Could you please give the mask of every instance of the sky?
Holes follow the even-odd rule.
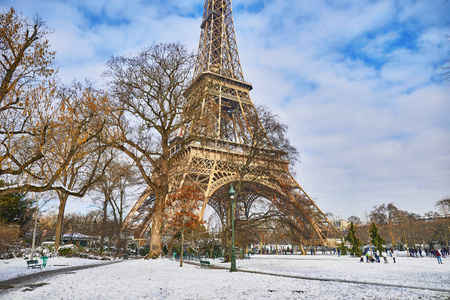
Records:
[[[234,0],[233,5],[234,22],[239,53],[245,80],[253,85],[250,95],[254,104],[266,104],[289,127],[288,136],[300,153],[300,162],[294,166],[297,181],[323,211],[345,218],[354,215],[364,219],[374,206],[393,203],[400,209],[420,214],[434,210],[436,201],[450,196],[450,81],[444,81],[441,68],[450,58],[450,4],[444,0],[371,0],[367,1],[351,0]],[[76,80],[92,79],[100,86],[105,83],[101,75],[110,56],[132,55],[155,42],[180,42],[196,53],[200,34],[203,0],[149,0],[145,1],[103,0],[0,0],[0,11],[8,10],[11,6],[32,18],[36,13],[54,32],[48,38],[56,56],[60,79],[67,83]]]

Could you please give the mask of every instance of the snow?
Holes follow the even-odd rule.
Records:
[[[32,283],[37,284],[31,287],[23,286],[10,289],[0,290],[0,299],[170,299],[400,299],[450,299],[450,261],[443,259],[444,263],[439,265],[435,259],[429,257],[419,258],[410,258],[398,255],[396,264],[389,258],[389,263],[362,263],[357,259],[348,256],[324,255],[253,255],[250,260],[237,260],[238,269],[246,272],[229,272],[230,263],[222,263],[218,260],[210,260],[213,265],[224,269],[207,269],[185,262],[181,269],[178,261],[171,259],[145,260],[141,259],[130,259],[117,263],[86,269],[63,273],[50,277],[44,277]],[[0,261],[0,280],[42,271],[27,269],[24,259]],[[42,272],[64,266],[72,266],[104,262],[95,260],[68,258],[49,258],[48,266]],[[268,274],[251,273],[251,271],[260,272]],[[311,279],[299,279],[306,277]]]
[[[37,269],[27,268],[26,260],[22,259],[18,259],[0,260],[0,281],[27,275],[34,273],[38,273],[43,270],[47,271],[70,267],[75,266],[83,266],[91,264],[98,264],[105,263],[105,261],[93,259],[72,258],[58,257],[50,257],[47,262],[46,267],[41,270]],[[42,264],[42,259],[37,257],[33,258],[39,260],[39,264]]]
[[[90,236],[78,233],[68,233],[63,235],[63,238],[91,238]]]

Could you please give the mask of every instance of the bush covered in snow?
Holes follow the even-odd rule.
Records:
[[[8,259],[21,256],[20,249],[24,246],[21,240],[17,238],[19,234],[19,227],[13,226],[4,225],[0,225],[0,259]]]

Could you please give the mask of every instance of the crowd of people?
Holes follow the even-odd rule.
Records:
[[[418,248],[409,248],[408,250],[410,258],[411,257],[420,258],[426,256],[437,257],[436,251],[440,253],[438,254],[442,256],[445,258],[448,254],[449,256],[449,249],[444,247],[439,251],[439,250],[432,248],[427,249],[426,247],[423,251],[420,247]]]
[[[380,251],[375,248],[370,254],[370,249],[366,248],[363,252],[360,259],[361,262],[364,262],[364,256],[366,263],[370,262],[374,263],[375,262],[379,263],[381,262],[380,257],[384,258],[383,259],[383,261],[386,265],[388,262],[388,256],[392,258],[394,263],[396,263],[396,254],[393,249],[386,249],[380,253]]]
[[[366,248],[361,255],[360,262],[366,261],[367,263],[372,262],[372,263],[376,262],[379,263],[381,262],[380,257],[384,258],[383,259],[384,263],[388,264],[388,257],[392,258],[394,263],[396,263],[396,254],[393,249],[386,249],[380,253],[380,251],[376,248],[371,252],[369,248]],[[423,250],[420,248],[408,248],[409,257],[414,257],[418,258],[420,257],[424,257],[423,252],[427,256],[429,256],[437,259],[438,264],[443,264],[442,257],[446,257],[449,253],[449,248],[443,248],[440,250],[432,248]]]

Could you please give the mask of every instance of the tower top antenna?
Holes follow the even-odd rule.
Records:
[[[239,58],[233,21],[232,6],[231,0],[205,0],[203,15],[203,19],[201,25],[201,32],[196,64],[194,74],[194,78],[205,72],[211,72],[223,76],[239,80],[244,82],[244,78]]]

